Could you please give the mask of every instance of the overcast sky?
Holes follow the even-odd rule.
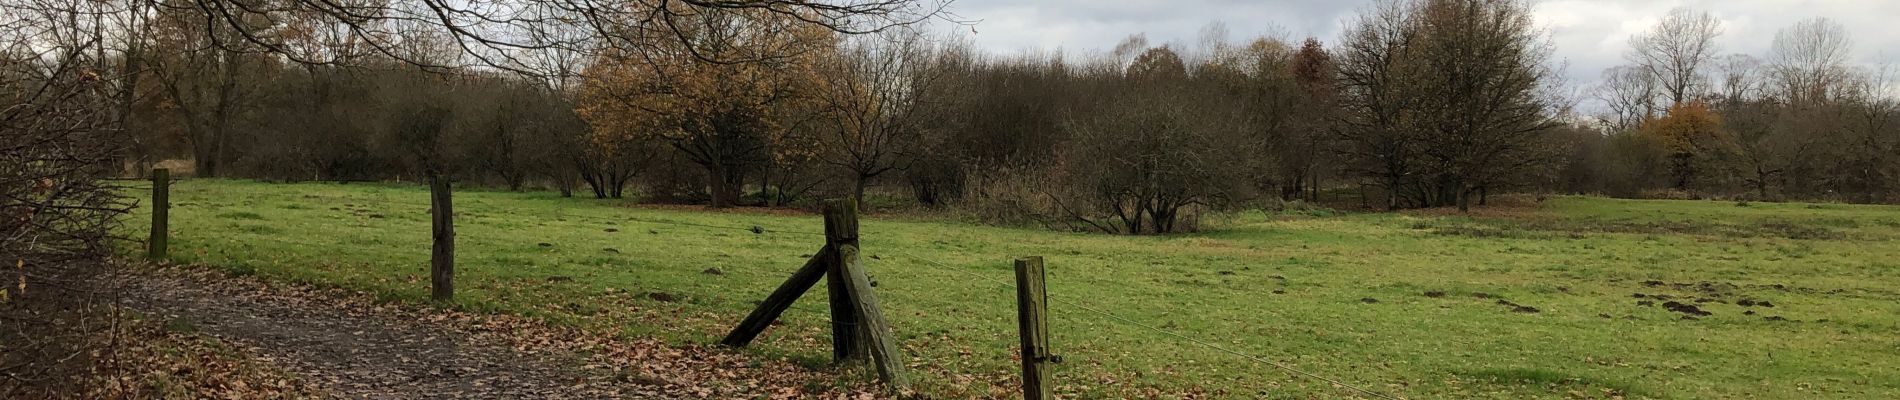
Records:
[[[1373,0],[954,0],[953,11],[967,19],[980,20],[966,36],[979,47],[997,54],[1060,50],[1073,54],[1106,51],[1131,34],[1145,34],[1151,44],[1198,42],[1202,28],[1215,21],[1226,24],[1231,42],[1266,34],[1284,35],[1293,40],[1309,36],[1317,37],[1331,46],[1345,22]],[[1602,70],[1623,63],[1628,38],[1651,27],[1672,8],[1683,7],[1713,12],[1723,23],[1724,33],[1719,39],[1723,53],[1743,53],[1764,57],[1776,32],[1805,18],[1826,17],[1843,24],[1853,36],[1856,61],[1868,64],[1900,64],[1900,0],[1534,0],[1536,19],[1549,31],[1570,87],[1594,84]]]

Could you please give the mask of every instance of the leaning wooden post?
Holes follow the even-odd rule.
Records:
[[[151,213],[152,217],[150,235],[148,241],[148,259],[155,262],[164,260],[168,255],[169,174],[169,169],[160,168],[152,170],[152,191],[151,195],[152,209]]]
[[[854,246],[846,245],[837,248],[838,256],[848,278],[848,285],[854,300],[853,305],[861,324],[858,331],[868,342],[866,348],[881,380],[895,390],[901,390],[908,386],[902,357],[888,322],[883,316],[871,282],[859,259],[858,249]]]
[[[820,248],[819,252],[809,259],[807,263],[776,289],[719,343],[729,347],[745,347],[768,327],[804,293],[814,286],[816,282],[825,277],[829,265],[834,258],[830,246]]]
[[[860,361],[866,359],[865,340],[859,333],[859,319],[849,288],[849,281],[839,249],[845,246],[857,247],[859,235],[857,210],[855,203],[847,199],[826,200],[823,212],[827,245],[834,257],[828,261],[826,278],[830,304],[834,357],[835,362]]]
[[[1019,311],[1019,322],[1021,342],[1022,377],[1022,389],[1025,400],[1043,400],[1054,398],[1048,382],[1050,374],[1048,364],[1053,361],[1049,353],[1046,320],[1046,291],[1043,259],[1039,255],[1017,259],[1015,265]]]
[[[431,299],[438,301],[450,301],[453,297],[454,253],[454,242],[453,211],[449,178],[442,174],[430,174],[432,236],[431,277]]]

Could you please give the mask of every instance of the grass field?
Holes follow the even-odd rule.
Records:
[[[887,314],[916,365],[924,392],[940,397],[1011,395],[1016,331],[1013,293],[1010,260],[1021,255],[1045,255],[1051,271],[1050,297],[1120,314],[1149,325],[1393,395],[1411,398],[1900,398],[1900,207],[1677,201],[1634,201],[1568,197],[1475,213],[1245,213],[1211,218],[1204,233],[1163,237],[1122,237],[981,226],[938,220],[869,217],[863,223],[863,247]],[[584,327],[693,343],[712,343],[823,243],[818,216],[649,208],[612,201],[560,198],[548,193],[458,192],[458,306],[475,310],[526,314]],[[361,290],[395,301],[423,302],[427,295],[428,195],[422,187],[191,180],[173,186],[173,260],[274,279]],[[1067,359],[1057,370],[1058,392],[1080,397],[1339,398],[1354,393],[1057,302],[1052,308],[1053,351]],[[822,289],[802,300],[749,351],[821,367],[829,356]],[[126,229],[140,236],[147,217],[140,211]],[[697,226],[764,227],[765,233]]]

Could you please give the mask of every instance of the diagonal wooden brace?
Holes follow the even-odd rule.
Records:
[[[776,289],[750,314],[722,340],[721,344],[730,347],[743,347],[747,345],[766,329],[805,292],[826,276],[834,252],[830,246],[825,246],[802,267]]]

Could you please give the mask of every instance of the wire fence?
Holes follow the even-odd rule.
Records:
[[[1303,370],[1284,363],[1274,361],[1233,349],[1177,332],[1142,323],[1133,319],[1060,297],[1049,296],[1050,301],[1103,317],[1118,323],[1154,332],[1214,351],[1227,354],[1262,365],[1282,370],[1304,377],[1324,382],[1368,396],[1383,399],[1396,400],[1396,397],[1347,382],[1342,379],[1334,378]],[[897,249],[898,254],[935,266],[940,270],[986,282],[1005,290],[1014,291],[1015,287],[1014,283],[962,270],[931,259]]]
[[[1261,365],[1285,371],[1296,375],[1323,382],[1367,396],[1381,399],[1396,400],[1396,397],[1339,379],[1300,369],[1296,367],[1264,358],[1181,333],[1158,327],[1078,302],[1059,297],[1050,296],[1050,301],[1095,315],[1117,323],[1150,331],[1181,340],[1190,344],[1233,356]],[[1015,291],[1015,283],[963,270],[932,259],[901,250],[892,250],[898,254],[934,266],[934,270],[949,272],[962,277],[988,283],[1002,290],[1011,292]],[[641,220],[643,222],[705,228],[741,230],[761,234],[768,232],[756,225],[749,227],[713,225],[675,221]],[[823,236],[822,232],[776,230],[770,232]]]
[[[1396,400],[1396,397],[1339,379],[1300,369],[1293,366],[1237,350],[1182,333],[1148,324],[1089,305],[1062,297],[1050,296],[1047,300],[1116,323],[1156,333],[1191,345],[1226,354],[1260,365],[1282,370],[1295,375],[1323,382],[1367,396],[1381,399]],[[662,225],[691,228],[739,231],[761,236],[768,234],[784,234],[817,237],[826,237],[823,232],[778,228],[766,228],[763,224],[735,225],[712,224],[672,220],[630,217],[624,220],[609,218],[585,217],[606,222],[626,221],[645,224]],[[929,269],[948,273],[986,283],[1005,292],[1014,292],[1016,287],[1014,282],[971,272],[899,249],[892,249],[896,254],[910,258],[933,267]],[[362,199],[390,205],[400,205],[418,207],[433,207],[426,203],[399,201],[382,196],[377,199]]]
[[[587,219],[605,223],[614,223],[623,221],[647,224],[676,226],[681,227],[700,228],[749,232],[756,235],[775,234],[786,234],[823,237],[823,232],[808,231],[775,227],[769,227],[765,224],[754,224],[742,226],[709,224],[672,220],[631,217],[623,219],[574,216],[578,219]],[[372,197],[363,197],[334,199],[342,202],[337,207],[369,206],[373,203],[382,206],[398,206],[427,209],[435,206],[427,201],[414,201],[400,198],[387,194],[380,194]],[[480,206],[481,202],[471,202],[464,200],[457,203],[458,214],[471,211],[472,206]],[[150,188],[148,179],[147,184],[142,188]],[[555,218],[567,218],[557,214]],[[123,181],[135,181],[130,178]]]

